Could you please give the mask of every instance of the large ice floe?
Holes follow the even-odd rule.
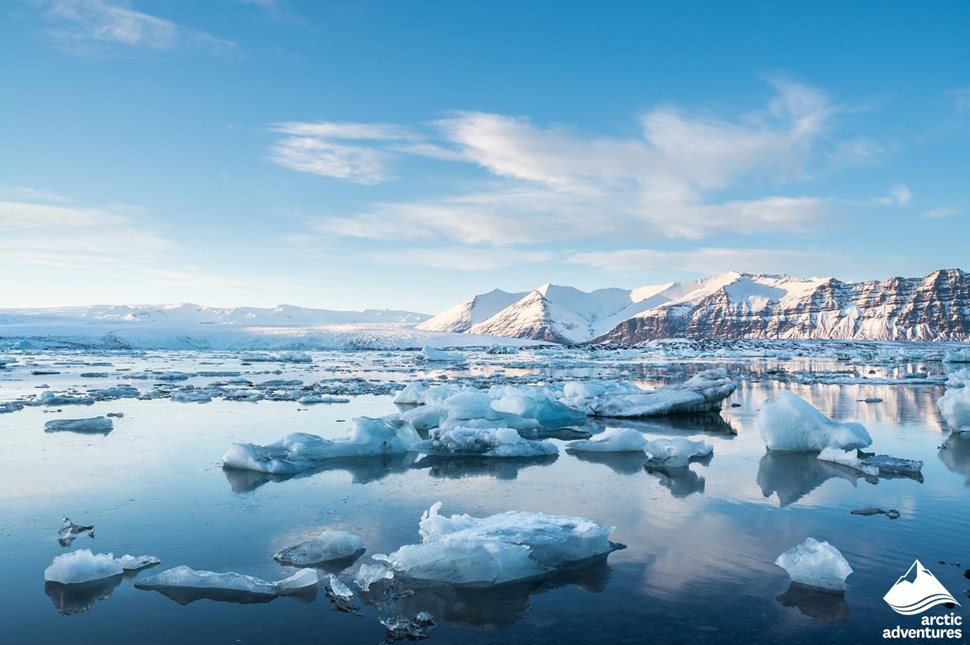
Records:
[[[970,433],[970,387],[966,387],[961,379],[960,387],[948,387],[943,396],[937,401],[937,405],[949,429],[956,433]]]
[[[374,555],[374,559],[384,562],[397,576],[412,580],[445,583],[453,585],[493,585],[543,576],[563,567],[609,553],[618,547],[607,539],[613,528],[600,525],[584,518],[556,516],[524,512],[507,512],[483,518],[474,518],[466,514],[447,517],[438,514],[441,505],[439,501],[421,516],[420,524],[421,544],[407,545],[388,555]]]
[[[503,458],[527,458],[558,454],[558,449],[553,443],[546,441],[524,439],[516,429],[505,427],[470,427],[459,426],[451,428],[433,428],[429,434],[429,439],[418,446],[419,451],[432,455],[460,455]]]
[[[562,403],[581,410],[593,416],[628,418],[712,412],[720,409],[723,401],[735,391],[736,385],[728,376],[725,369],[719,368],[700,372],[682,384],[668,386],[652,390],[642,390],[633,383],[601,381],[571,382],[565,384]]]
[[[135,571],[156,565],[160,562],[157,558],[150,556],[137,556],[125,555],[117,559],[111,554],[95,554],[87,549],[80,549],[56,557],[44,572],[45,581],[66,584],[78,584],[121,575],[127,571]]]
[[[276,581],[269,581],[233,572],[222,573],[195,570],[186,566],[179,566],[139,580],[135,585],[139,589],[158,591],[181,604],[187,604],[199,599],[207,599],[247,604],[261,602],[266,602],[281,596],[304,596],[308,594],[315,594],[318,581],[317,570],[308,568],[301,569],[289,577]]]
[[[333,561],[354,559],[363,553],[365,549],[364,543],[359,536],[345,531],[326,529],[317,536],[283,549],[272,557],[283,565],[306,567]]]
[[[757,422],[761,434],[769,450],[784,451],[820,451],[827,447],[842,450],[852,450],[869,446],[872,442],[870,435],[862,425],[856,422],[839,423],[828,418],[803,399],[792,393],[782,390],[777,397],[766,402],[757,414]]]
[[[412,423],[392,416],[385,418],[358,417],[344,438],[336,440],[325,439],[319,436],[302,433],[291,434],[274,443],[263,446],[252,444],[234,444],[223,457],[223,467],[227,469],[251,470],[271,474],[282,475],[293,474],[318,467],[331,459],[378,456],[412,451],[421,440]]]
[[[787,571],[792,581],[803,585],[836,591],[845,591],[845,580],[852,572],[852,568],[836,547],[826,542],[809,537],[805,541],[782,554],[776,559],[775,564]]]

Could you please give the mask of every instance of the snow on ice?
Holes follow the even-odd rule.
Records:
[[[67,584],[74,584],[88,582],[123,574],[127,571],[134,571],[156,565],[160,562],[157,558],[150,556],[136,556],[126,555],[116,559],[112,554],[93,554],[89,549],[81,549],[76,551],[55,557],[44,573],[46,581]]]

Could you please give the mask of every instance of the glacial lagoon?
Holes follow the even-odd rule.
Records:
[[[956,369],[934,345],[807,344],[779,351],[722,348],[718,351],[535,349],[505,355],[462,349],[463,362],[427,362],[415,351],[310,352],[310,364],[222,351],[176,352],[5,351],[0,377],[0,403],[16,403],[1,415],[0,550],[5,563],[0,593],[0,616],[5,642],[380,643],[389,635],[380,620],[427,611],[436,623],[429,631],[429,643],[628,642],[882,642],[882,629],[918,622],[895,613],[881,598],[918,558],[959,601],[966,600],[970,513],[970,438],[949,433],[937,407],[947,373]],[[684,468],[652,468],[641,454],[567,453],[567,434],[551,438],[559,454],[517,459],[407,454],[337,460],[291,477],[222,469],[221,459],[233,442],[268,444],[297,431],[338,439],[357,416],[378,417],[400,411],[393,395],[417,379],[482,387],[505,383],[525,385],[589,379],[631,380],[646,388],[678,383],[703,370],[724,367],[738,386],[717,415],[625,420],[591,418],[570,427],[596,435],[609,427],[631,427],[647,435],[701,439],[713,445],[713,454]],[[358,567],[419,539],[418,521],[438,501],[443,513],[482,517],[511,510],[581,517],[615,528],[609,539],[626,547],[543,577],[496,586],[412,585],[397,579],[383,591],[362,595],[352,582]],[[835,420],[858,420],[869,430],[875,452],[923,461],[922,478],[878,478],[801,453],[767,453],[754,419],[763,402],[783,390],[795,393]],[[367,550],[360,558],[321,569],[317,592],[277,598],[170,595],[134,587],[139,579],[180,565],[277,581],[298,571],[273,560],[273,553],[329,528],[361,536]],[[774,559],[809,536],[837,546],[853,569],[843,596],[793,584]],[[157,556],[160,566],[83,585],[45,584],[44,572],[55,557],[75,550]],[[44,431],[47,421],[110,415],[108,432]],[[331,572],[356,592],[357,612],[338,611],[324,591]],[[120,386],[135,387],[139,396],[96,395],[91,404],[28,405],[44,394],[81,398]],[[63,548],[56,538],[63,516],[96,529]],[[867,506],[899,510],[899,519],[850,514]],[[313,404],[296,400],[310,394],[338,402]],[[216,392],[209,402],[190,402],[199,392]]]

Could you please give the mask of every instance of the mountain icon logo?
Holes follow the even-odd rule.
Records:
[[[913,615],[921,613],[936,605],[949,603],[959,605],[955,599],[930,571],[923,566],[919,560],[915,560],[907,572],[901,576],[883,598],[891,608],[899,614],[908,615]]]

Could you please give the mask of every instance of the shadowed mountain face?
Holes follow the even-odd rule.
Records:
[[[970,340],[970,279],[959,269],[944,269],[920,278],[893,277],[886,280],[849,283],[836,279],[726,273],[694,281],[624,290],[607,288],[586,293],[569,287],[547,285],[521,295],[495,292],[477,297],[421,324],[421,328],[474,333],[566,343],[609,343],[632,344],[663,338],[912,340]]]

